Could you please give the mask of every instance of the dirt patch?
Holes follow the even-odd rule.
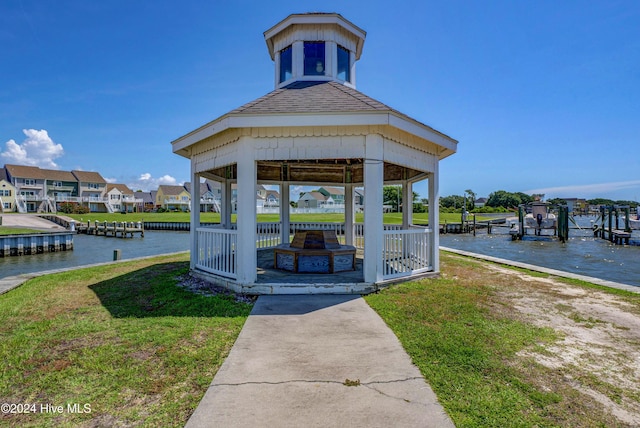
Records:
[[[537,277],[496,265],[486,264],[497,276],[507,276],[518,281],[497,281],[501,285],[496,287],[497,298],[505,309],[495,309],[538,326],[552,328],[561,335],[562,339],[551,344],[542,346],[538,349],[521,352],[519,356],[548,368],[559,374],[561,383],[598,402],[624,426],[640,426],[640,305],[624,297],[567,283],[558,279]],[[552,389],[558,385],[540,385],[544,388]],[[538,379],[543,384],[545,379]]]

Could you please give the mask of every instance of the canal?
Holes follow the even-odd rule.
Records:
[[[440,238],[441,246],[462,250],[579,274],[640,287],[640,231],[634,231],[633,245],[614,245],[605,240],[593,237],[591,227],[593,218],[579,216],[576,220],[582,230],[574,228],[570,231],[570,237],[567,243],[563,244],[556,239],[548,237],[527,237],[521,241],[511,241],[507,228],[496,228],[491,236],[484,231],[474,236],[470,234],[443,234]],[[139,257],[185,251],[189,250],[189,233],[172,231],[145,231],[144,239],[137,237],[124,239],[90,236],[81,234],[74,236],[74,250],[70,251],[0,258],[0,278],[9,276],[46,270],[81,266],[96,263],[113,261],[113,250],[120,249],[122,259],[129,259]]]
[[[145,231],[144,239],[138,236],[131,238],[118,238],[88,235],[82,234],[74,235],[74,250],[33,255],[5,257],[0,258],[0,278],[26,273],[80,266],[97,263],[112,261],[114,250],[120,250],[122,259],[128,259],[189,250],[189,232],[161,231]]]
[[[440,246],[462,250],[574,273],[640,287],[640,231],[634,231],[631,245],[615,245],[606,240],[594,237],[591,227],[596,217],[576,217],[575,221],[582,231],[572,223],[568,241],[563,244],[554,238],[529,236],[520,241],[512,241],[507,228],[496,228],[491,236],[484,231],[478,233],[475,237],[471,234],[445,234],[440,236]]]

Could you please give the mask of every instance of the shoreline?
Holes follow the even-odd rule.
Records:
[[[549,268],[539,266],[526,263],[476,253],[440,246],[440,250],[464,256],[508,266],[520,268],[536,272],[543,273],[559,277],[578,280],[605,287],[628,291],[634,293],[640,293],[640,287],[602,279]]]

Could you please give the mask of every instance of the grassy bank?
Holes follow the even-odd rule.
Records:
[[[41,233],[44,231],[40,230],[27,228],[15,227],[8,227],[0,226],[0,236],[15,235],[28,234]]]
[[[441,278],[405,283],[366,297],[367,302],[378,312],[396,334],[433,389],[457,427],[539,427],[546,426],[585,427],[628,426],[614,417],[607,407],[609,403],[629,403],[630,408],[639,405],[637,391],[633,388],[621,388],[628,376],[633,376],[635,354],[626,351],[608,356],[605,352],[617,352],[614,345],[609,349],[603,348],[603,376],[593,366],[572,362],[549,367],[539,363],[540,359],[553,357],[549,350],[563,342],[564,336],[560,329],[541,326],[521,314],[517,304],[506,295],[522,296],[524,304],[536,306],[543,301],[551,302],[560,292],[547,289],[537,303],[531,297],[546,287],[544,277],[539,284],[534,281],[529,285],[516,274],[498,275],[486,263],[442,253]],[[603,293],[607,296],[623,295],[621,304],[630,305],[631,313],[640,313],[640,296],[616,290],[612,293],[584,286],[541,312],[565,317],[569,331],[581,328],[589,334],[595,334],[594,328],[610,328],[624,335],[630,328],[597,318],[575,297],[580,293]],[[612,371],[625,373],[619,384],[607,378]],[[637,338],[629,342],[638,351]],[[611,336],[611,330],[603,330],[603,336]],[[584,358],[591,359],[588,349]],[[593,397],[601,397],[605,405]],[[584,391],[596,391],[590,395]]]
[[[0,414],[0,425],[19,426],[138,426],[182,426],[196,407],[234,342],[250,310],[250,305],[236,302],[228,296],[207,297],[191,293],[178,286],[178,277],[188,271],[188,254],[141,260],[39,277],[0,297],[0,358],[3,362],[0,378],[0,403],[36,403],[35,414]],[[41,412],[41,405],[63,406],[63,413]],[[71,413],[66,406],[75,404],[91,413]]]

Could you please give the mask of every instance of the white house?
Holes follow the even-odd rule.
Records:
[[[383,225],[383,185],[401,183],[405,200],[411,200],[413,182],[428,180],[428,196],[431,207],[438,207],[438,179],[439,161],[456,152],[457,141],[414,119],[356,90],[356,63],[362,53],[366,32],[337,13],[291,14],[264,33],[269,54],[275,63],[274,90],[217,118],[172,142],[173,152],[191,160],[191,182],[204,178],[221,182],[221,225],[217,228],[199,228],[199,196],[191,197],[191,272],[225,287],[248,294],[325,292],[334,293],[363,293],[373,291],[393,280],[439,273],[437,208],[430,213],[431,228],[412,228],[412,210],[403,211],[402,231]],[[258,246],[263,248],[290,242],[292,226],[288,211],[291,185],[343,187],[345,208],[344,237],[346,244],[360,248],[364,256],[359,278],[346,281],[336,275],[334,282],[316,288],[305,276],[289,275],[288,281],[272,282],[257,275]],[[280,186],[280,222],[264,227],[256,222],[256,186],[267,184]],[[354,191],[356,187],[365,188],[364,224],[355,224]],[[231,223],[231,184],[237,184],[237,223]]]

